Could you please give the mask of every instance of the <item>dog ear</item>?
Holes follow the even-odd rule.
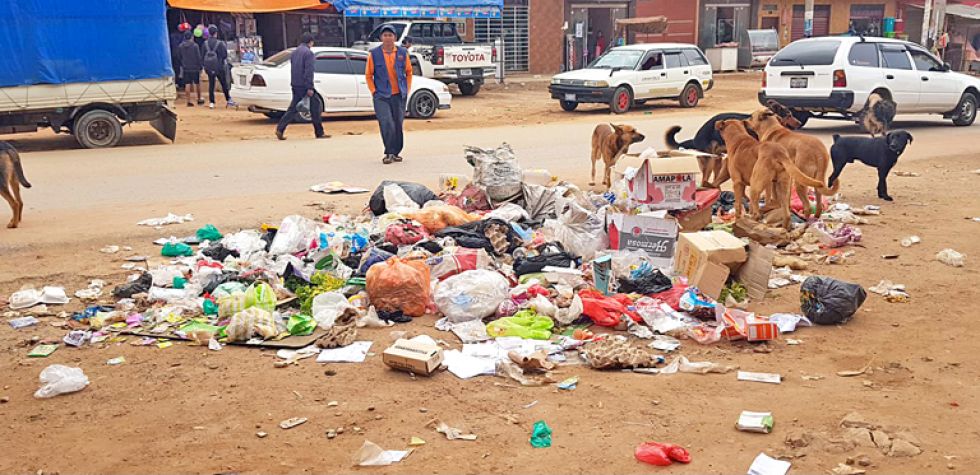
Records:
[[[908,139],[908,143],[910,144],[912,143],[914,138],[912,134],[910,132],[904,131],[904,133],[907,137]]]

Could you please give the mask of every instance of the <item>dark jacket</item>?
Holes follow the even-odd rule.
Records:
[[[185,40],[178,48],[178,55],[182,69],[186,72],[200,72],[202,69],[202,58],[201,51],[196,43],[192,40]]]
[[[291,65],[291,86],[299,88],[314,89],[314,55],[307,44],[300,44],[294,51],[290,59]]]
[[[218,61],[220,65],[224,65],[228,56],[228,52],[225,43],[215,38],[210,38],[201,45],[200,51],[203,65],[203,59],[209,47],[217,54]]]

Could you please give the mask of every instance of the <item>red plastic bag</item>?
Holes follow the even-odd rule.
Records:
[[[795,186],[792,188],[791,195],[791,204],[790,202],[791,211],[799,215],[803,215],[804,206],[803,202],[796,192]],[[815,195],[813,195],[810,188],[808,188],[807,197],[807,208],[809,208],[811,213],[815,213],[815,201],[816,203]],[[822,197],[823,205],[822,209],[827,210],[829,207],[829,202],[826,197]]]
[[[391,311],[402,310],[406,315],[417,317],[425,315],[430,301],[430,280],[428,267],[421,261],[404,261],[396,257],[391,257],[386,262],[373,265],[368,270],[366,277],[366,288],[370,301],[378,310]]]
[[[635,450],[635,458],[640,461],[651,464],[661,466],[670,466],[672,462],[689,463],[691,459],[689,452],[682,447],[671,443],[646,442],[639,445]]]
[[[675,283],[671,289],[665,291],[650,295],[651,298],[657,299],[667,304],[676,311],[680,311],[679,302],[681,297],[687,289],[687,285],[679,283]]]
[[[606,296],[594,289],[587,289],[578,292],[583,304],[583,315],[587,316],[597,325],[608,327],[614,327],[619,324],[621,315],[626,314],[636,322],[642,321],[641,317],[633,310],[629,308],[633,306],[633,301],[629,297],[624,294],[616,294],[612,296]]]

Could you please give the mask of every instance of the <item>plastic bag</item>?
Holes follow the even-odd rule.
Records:
[[[221,243],[225,248],[239,253],[241,257],[247,259],[251,254],[265,249],[266,243],[259,232],[255,230],[245,230],[237,233],[226,235],[222,238]]]
[[[413,201],[403,189],[396,184],[389,184],[383,187],[382,194],[387,210],[402,213],[408,211],[420,209],[420,204]]]
[[[338,291],[320,293],[312,299],[311,312],[313,318],[321,329],[328,329],[333,326],[337,318],[349,309],[355,308],[342,293]]]
[[[523,174],[512,149],[506,142],[499,147],[495,149],[483,149],[469,146],[465,147],[465,153],[466,161],[474,167],[473,183],[483,187],[486,191],[487,195],[492,202],[500,202],[509,201],[521,195],[522,191]]]
[[[362,275],[366,274],[372,266],[382,263],[395,255],[393,254],[375,247],[373,247],[361,257],[360,264],[358,268],[358,273]]]
[[[59,364],[53,364],[42,370],[39,377],[40,383],[43,385],[34,393],[34,397],[40,399],[53,397],[61,394],[65,394],[79,391],[85,388],[89,384],[89,380],[81,368],[64,366]]]
[[[842,281],[827,277],[811,276],[806,279],[801,286],[801,293],[800,298],[802,311],[809,320],[817,324],[828,325],[844,323],[849,320],[863,303],[867,295],[864,289],[859,285]]]
[[[534,423],[530,440],[531,445],[536,448],[544,448],[551,447],[552,443],[552,430],[542,419]]]
[[[947,265],[955,267],[964,267],[966,255],[949,248],[946,248],[937,253],[935,257],[939,261]]]
[[[193,249],[189,245],[182,243],[167,242],[161,249],[161,255],[167,257],[191,256],[194,255]]]
[[[424,315],[430,298],[429,271],[425,264],[419,261],[403,261],[395,256],[382,263],[373,266],[367,271],[366,280],[366,287],[371,303],[380,311],[389,311],[402,310],[406,315],[417,317]]]
[[[591,260],[596,253],[608,247],[608,238],[603,222],[596,213],[591,212],[575,202],[566,200],[560,200],[557,205],[560,212],[557,219],[553,220],[549,219],[545,221],[544,228],[550,230],[555,240],[560,241],[566,250],[587,260]]]
[[[439,255],[428,258],[426,262],[430,269],[431,277],[441,280],[465,271],[489,268],[491,261],[489,254],[483,249],[459,248],[454,248],[451,253]]]
[[[509,317],[504,317],[487,324],[487,334],[494,338],[508,336],[515,336],[527,339],[547,340],[551,338],[551,330],[554,326],[554,322],[548,317],[536,314],[530,310],[523,310]]]
[[[493,209],[485,191],[480,187],[469,182],[458,194],[444,193],[441,197],[446,204],[456,206],[468,212]]]
[[[223,238],[223,236],[213,224],[207,224],[196,231],[196,235],[197,239],[201,241],[206,241],[204,240],[215,242]]]
[[[249,286],[245,293],[244,303],[246,308],[257,307],[270,312],[274,311],[277,303],[277,299],[274,291],[269,284],[262,282],[258,282]]]
[[[631,307],[633,303],[628,297],[622,294],[618,294],[611,296],[606,296],[594,289],[586,289],[579,292],[579,296],[582,300],[583,308],[582,314],[586,315],[597,325],[609,327],[614,327],[619,324],[622,315],[627,315],[637,323],[643,320]]]
[[[426,229],[420,223],[410,220],[402,220],[402,221],[388,225],[385,231],[385,241],[398,246],[414,244],[429,237]]]
[[[217,298],[218,312],[219,319],[229,318],[246,309],[245,300],[245,292],[237,292],[231,294],[225,295]]]
[[[475,221],[481,220],[479,216],[470,214],[457,206],[447,205],[439,205],[429,206],[417,211],[402,213],[407,217],[415,220],[422,224],[428,232],[434,233],[451,226],[458,226]]]
[[[573,255],[565,251],[561,243],[556,242],[552,243],[547,243],[538,247],[538,254],[533,256],[520,257],[515,260],[513,267],[515,274],[519,276],[540,272],[546,267],[550,266],[552,267],[571,268],[575,267],[576,259]]]
[[[486,218],[495,218],[510,222],[526,220],[530,218],[528,213],[525,209],[518,205],[513,203],[506,203],[498,208],[486,214]]]
[[[665,275],[658,269],[649,269],[643,272],[633,272],[629,277],[622,277],[618,279],[619,285],[619,291],[625,293],[654,294],[669,290],[672,286],[671,279]]]
[[[671,443],[646,442],[639,445],[635,450],[635,458],[640,461],[651,464],[661,466],[670,466],[672,462],[689,463],[691,459],[689,452],[682,447]]]
[[[509,284],[506,278],[496,272],[488,270],[469,270],[448,278],[437,285],[433,297],[437,308],[451,321],[456,323],[480,319],[494,314],[501,303],[509,297]]]
[[[275,255],[296,253],[307,249],[310,243],[316,238],[317,232],[316,223],[310,219],[297,215],[291,215],[284,218],[279,227],[275,235],[269,248],[269,253]]]
[[[226,332],[228,341],[246,341],[250,339],[254,336],[258,336],[264,339],[275,337],[278,333],[274,317],[270,312],[258,307],[252,307],[235,314],[226,328]]]
[[[580,296],[571,291],[571,287],[563,286],[569,295],[563,295],[562,290],[559,290],[559,297],[553,302],[546,297],[541,295],[535,296],[528,301],[528,305],[540,315],[548,316],[563,325],[569,325],[580,317],[583,311],[583,304]],[[568,301],[568,306],[558,306],[563,299]]]
[[[369,200],[369,207],[371,211],[376,217],[387,213],[389,208],[386,205],[386,199],[384,195],[384,190],[387,185],[396,185],[402,189],[411,201],[420,206],[429,201],[437,200],[438,196],[426,187],[417,183],[392,181],[386,180],[381,182],[372,195]]]

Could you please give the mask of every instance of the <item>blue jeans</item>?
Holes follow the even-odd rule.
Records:
[[[292,87],[292,100],[287,110],[280,120],[277,126],[277,131],[284,132],[286,128],[293,120],[297,114],[296,107],[303,98],[306,97],[307,89],[302,87]],[[317,137],[324,135],[324,131],[322,125],[322,107],[316,93],[310,99],[310,105],[311,121],[313,125],[314,131]]]
[[[373,96],[373,105],[380,128],[383,142],[385,155],[400,155],[403,148],[404,137],[403,132],[403,125],[405,110],[404,96],[401,94],[396,94],[388,98],[384,98],[377,95]]]

